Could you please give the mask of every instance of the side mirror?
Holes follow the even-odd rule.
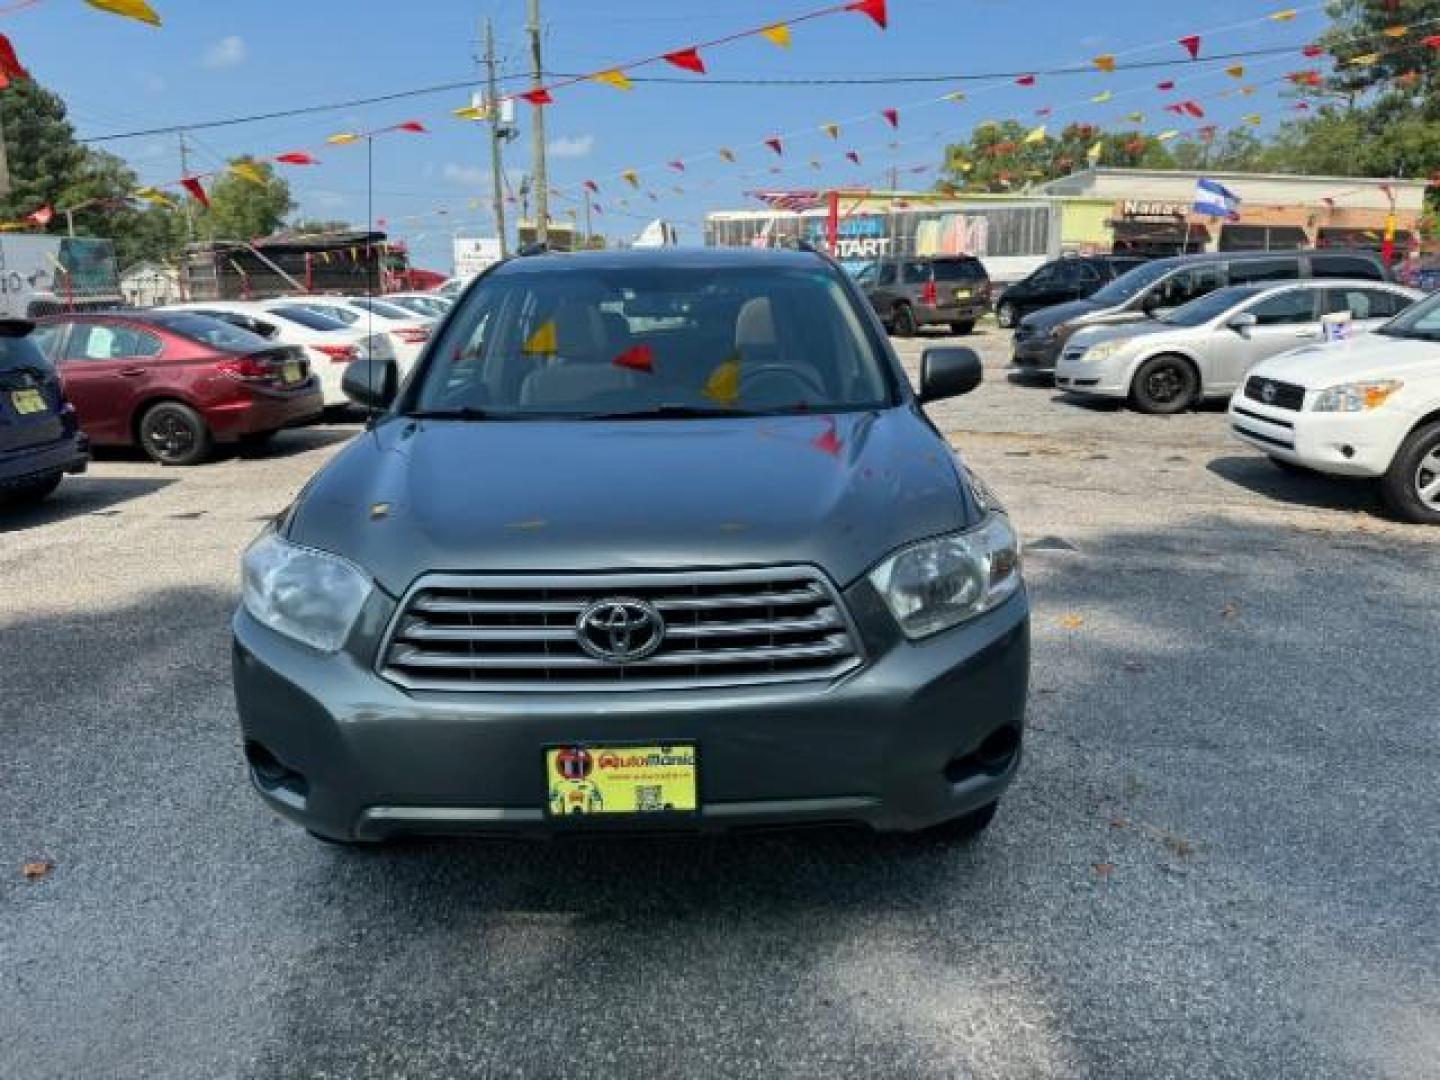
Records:
[[[1246,334],[1253,328],[1258,325],[1258,318],[1253,312],[1242,312],[1232,317],[1226,324],[1230,329],[1242,335]]]
[[[382,409],[388,407],[395,398],[398,391],[398,369],[394,360],[364,357],[349,363],[342,378],[342,392],[355,403],[368,409]]]
[[[983,370],[980,358],[973,349],[961,347],[929,348],[922,353],[920,379],[920,399],[922,403],[950,398],[966,394],[980,386],[983,380]]]

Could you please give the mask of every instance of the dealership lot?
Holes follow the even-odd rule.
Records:
[[[356,853],[323,847],[273,818],[245,788],[230,696],[227,628],[241,547],[359,427],[340,425],[284,433],[267,449],[191,470],[164,470],[135,458],[105,458],[42,506],[0,518],[0,674],[6,777],[0,791],[0,954],[10,975],[0,992],[0,1074],[20,1076],[839,1075],[898,1076],[1425,1076],[1440,1062],[1440,771],[1437,767],[1440,532],[1387,521],[1371,488],[1285,474],[1228,437],[1221,408],[1166,418],[1062,400],[1053,389],[1006,379],[1007,336],[991,328],[967,340],[985,354],[988,383],[973,396],[937,405],[932,415],[1009,506],[1027,540],[1035,646],[1027,761],[992,830],[971,848],[843,833],[540,845],[436,841]],[[29,882],[21,864],[49,860],[54,869]],[[900,343],[912,370],[924,343]]]

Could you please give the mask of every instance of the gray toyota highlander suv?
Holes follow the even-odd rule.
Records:
[[[325,840],[368,841],[403,833],[558,832],[631,828],[691,831],[838,821],[906,831],[944,824],[962,834],[983,829],[1019,765],[1028,676],[1029,615],[1016,534],[1005,513],[926,417],[921,403],[973,390],[982,374],[970,349],[928,349],[916,397],[864,298],[836,265],[813,252],[671,251],[534,255],[499,264],[470,285],[402,388],[391,362],[374,357],[350,364],[346,392],[375,412],[367,431],[324,468],[243,556],[243,601],[233,620],[235,688],[250,778],[265,802]]]

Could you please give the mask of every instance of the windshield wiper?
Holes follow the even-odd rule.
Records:
[[[590,420],[637,420],[660,419],[715,418],[745,418],[779,414],[734,409],[730,408],[667,404],[648,409],[597,414],[587,414],[583,419]]]
[[[407,411],[401,414],[405,418],[412,419],[478,421],[482,420],[499,419],[496,415],[476,408],[466,406],[458,408],[444,409],[418,409]]]

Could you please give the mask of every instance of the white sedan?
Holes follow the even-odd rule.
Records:
[[[1418,304],[1370,334],[1360,338],[1294,350],[1257,365],[1231,400],[1229,418],[1234,435],[1283,466],[1303,468],[1335,475],[1378,479],[1387,505],[1398,515],[1419,523],[1440,524],[1440,297],[1439,293]]]
[[[382,334],[389,340],[401,377],[406,376],[414,366],[424,345],[429,339],[435,321],[372,298],[346,298],[331,296],[295,296],[284,298],[283,303],[311,311],[367,333]]]
[[[320,382],[325,407],[334,408],[351,404],[340,386],[349,362],[366,355],[383,356],[393,355],[388,340],[381,334],[372,334],[302,308],[291,308],[282,301],[237,301],[215,300],[166,305],[162,310],[187,311],[209,315],[242,327],[281,344],[303,347]]]
[[[420,292],[386,294],[383,298],[383,303],[396,305],[423,317],[431,318],[437,321],[444,318],[453,306],[453,301],[436,293]]]

